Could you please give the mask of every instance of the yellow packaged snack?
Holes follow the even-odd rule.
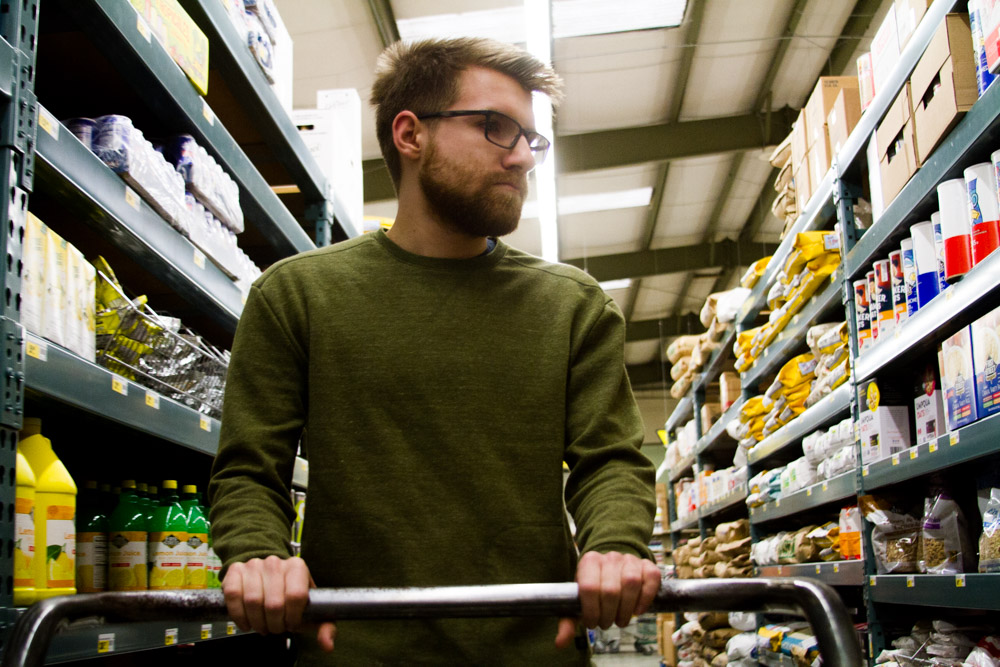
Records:
[[[814,378],[815,376],[816,361],[813,353],[804,353],[793,358],[782,367],[778,374],[778,380],[786,387],[795,387]]]
[[[761,277],[765,271],[772,256],[768,256],[759,260],[749,267],[747,271],[741,279],[741,286],[748,289],[752,288]]]

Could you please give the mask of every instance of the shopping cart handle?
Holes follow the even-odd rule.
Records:
[[[576,583],[552,583],[424,588],[374,589],[312,589],[305,615],[306,620],[450,618],[536,616],[574,617],[581,612]],[[666,580],[649,612],[718,611],[741,611],[801,614],[807,618],[815,634],[825,667],[858,667],[864,664],[858,639],[851,620],[839,596],[829,586],[813,580],[788,578]],[[49,641],[65,620],[96,616],[112,621],[147,621],[166,620],[207,621],[228,619],[221,590],[190,591],[182,590],[85,594],[44,599],[27,608],[14,627],[4,649],[3,667],[38,667],[43,665]]]

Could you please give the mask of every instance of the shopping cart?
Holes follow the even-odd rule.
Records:
[[[311,622],[344,619],[405,619],[435,617],[467,618],[529,616],[573,617],[581,613],[576,583],[555,583],[425,588],[379,589],[312,589],[304,617]],[[825,667],[859,667],[864,664],[858,638],[846,608],[831,587],[813,580],[788,578],[760,578],[756,579],[664,580],[650,612],[739,611],[803,614],[812,626]],[[27,609],[16,624],[5,646],[3,667],[37,667],[43,664],[49,641],[65,620],[97,616],[109,621],[150,621],[182,618],[187,621],[208,621],[228,618],[221,590],[102,593],[56,597],[39,601]]]

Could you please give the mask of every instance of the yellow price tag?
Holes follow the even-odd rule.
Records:
[[[140,199],[137,193],[129,187],[125,185],[125,199],[126,203],[134,209],[138,211],[140,208]]]
[[[813,493],[813,488],[811,487],[810,486],[807,490],[806,495],[807,497],[811,497]]]
[[[202,624],[200,634],[200,638],[203,640],[211,639],[212,635],[212,624]]]
[[[919,451],[917,447],[912,447],[909,452],[909,459],[914,460],[918,458]]]
[[[151,34],[151,29],[142,16],[137,16],[137,28],[138,32],[142,35],[147,42],[151,42],[152,35]]]
[[[39,105],[38,110],[38,125],[43,129],[51,136],[58,141],[59,123],[52,114]]]
[[[871,587],[875,587],[877,582],[877,577],[875,576],[870,576],[869,579],[869,586]]]
[[[949,434],[949,438],[950,446],[954,446],[960,443],[960,436],[958,431],[954,431]]]
[[[213,112],[207,102],[203,97],[202,100],[203,108],[202,112],[204,117],[210,125],[214,125],[214,121],[215,117]]]
[[[915,585],[914,576],[912,575],[907,575],[906,580],[906,587],[909,588],[913,588]]]
[[[834,573],[839,573],[839,563],[834,563],[833,567]]]
[[[39,343],[32,341],[26,341],[26,354],[31,357],[41,361],[47,361],[47,346],[43,343]]]
[[[175,645],[177,642],[177,635],[178,631],[177,628],[169,628],[165,630],[164,645],[169,646]]]
[[[935,441],[936,442],[931,442],[928,447],[929,454],[930,453],[935,453],[938,449],[937,442]]]
[[[115,649],[115,637],[114,633],[107,633],[98,635],[98,643],[97,652],[100,654],[113,652]]]
[[[206,256],[202,251],[195,247],[193,260],[195,265],[200,269],[204,269],[206,265]]]
[[[817,575],[821,574],[821,565],[817,564],[815,567],[815,572]]]
[[[825,480],[822,485],[822,489],[824,492],[828,491],[828,484]]]
[[[952,289],[947,289],[945,292],[945,296],[946,300],[952,300],[954,297],[954,290]]]
[[[894,467],[898,465],[900,461],[900,457],[898,453],[892,455],[891,459],[891,463]]]
[[[236,631],[236,625],[233,621],[228,621],[226,627],[226,635],[234,635]]]
[[[867,465],[865,465],[862,470],[862,476],[865,477],[869,476],[870,467]]]
[[[955,582],[956,588],[962,588],[966,587],[966,578],[965,574],[959,574],[955,576]]]
[[[211,420],[203,414],[200,418],[199,424],[201,429],[207,432],[211,432]]]
[[[781,503],[781,499],[779,498],[775,500],[775,508],[780,508]]]
[[[159,395],[154,392],[147,390],[145,393],[145,404],[150,407],[158,410],[160,407],[160,399]]]
[[[116,375],[112,375],[112,390],[126,397],[128,393],[128,381]]]

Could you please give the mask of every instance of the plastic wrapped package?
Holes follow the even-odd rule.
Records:
[[[781,643],[781,653],[792,657],[798,665],[811,665],[819,656],[818,641],[814,634],[810,631],[806,629],[801,629],[785,634]]]
[[[832,332],[836,332],[840,328],[843,323],[826,323],[812,326],[807,330],[806,337],[806,343],[815,356],[819,356],[823,351],[820,346],[819,341]],[[839,341],[839,334],[836,334],[837,341]]]
[[[785,300],[785,286],[779,277],[769,288],[766,299],[768,307],[773,310],[779,308]]]
[[[718,301],[716,307],[716,318],[720,323],[727,324],[733,322],[736,316],[750,295],[750,289],[740,287],[724,292],[719,295]]]
[[[817,477],[821,480],[828,480],[854,469],[857,465],[857,452],[854,446],[842,447],[831,454],[817,466]]]
[[[786,387],[797,387],[815,377],[816,362],[813,353],[806,353],[794,357],[781,368],[777,375],[777,379]]]
[[[883,498],[866,495],[859,498],[859,506],[866,520],[873,524],[871,541],[879,574],[898,574],[918,572],[918,557],[920,546],[920,520],[893,505]]]
[[[744,633],[755,633],[758,623],[757,613],[742,611],[737,612],[730,612],[728,616],[728,621],[730,626]]]
[[[695,345],[700,338],[696,335],[685,335],[679,337],[669,344],[666,352],[668,359],[672,364],[677,362],[681,357],[690,355]]]
[[[247,11],[246,15],[247,31],[247,44],[250,51],[268,82],[272,85],[275,81],[274,47],[263,24],[257,15]]]
[[[171,225],[180,228],[186,227],[185,220],[189,214],[185,204],[183,179],[177,173],[153,147],[127,117],[119,115],[108,115],[97,118],[92,139],[92,151],[110,168],[117,173],[160,215]]]
[[[968,532],[963,512],[956,502],[947,494],[942,493],[926,499],[921,534],[921,554],[919,566],[921,572],[937,574],[960,574],[971,568],[973,558],[969,543]]]
[[[694,372],[689,372],[673,384],[670,390],[670,393],[673,398],[679,400],[688,392],[693,382],[694,376]]]
[[[1000,488],[988,488],[985,493],[986,497],[981,510],[982,524],[982,532],[979,542],[979,558],[978,571],[982,573],[1000,572]]]
[[[862,518],[858,506],[850,506],[841,509],[839,517],[839,529],[841,554],[844,560],[860,559],[862,555],[861,546],[861,524]]]
[[[710,342],[719,342],[725,333],[728,326],[728,324],[717,319],[714,319],[709,326],[706,334]]]
[[[183,178],[186,189],[194,195],[202,205],[231,230],[238,234],[244,232],[244,217],[239,202],[239,190],[237,184],[218,164],[212,156],[189,135],[179,135],[168,141],[165,147],[165,156]]]
[[[689,372],[691,365],[691,360],[689,355],[678,359],[678,361],[672,364],[670,370],[670,376],[672,380],[677,381]]]

